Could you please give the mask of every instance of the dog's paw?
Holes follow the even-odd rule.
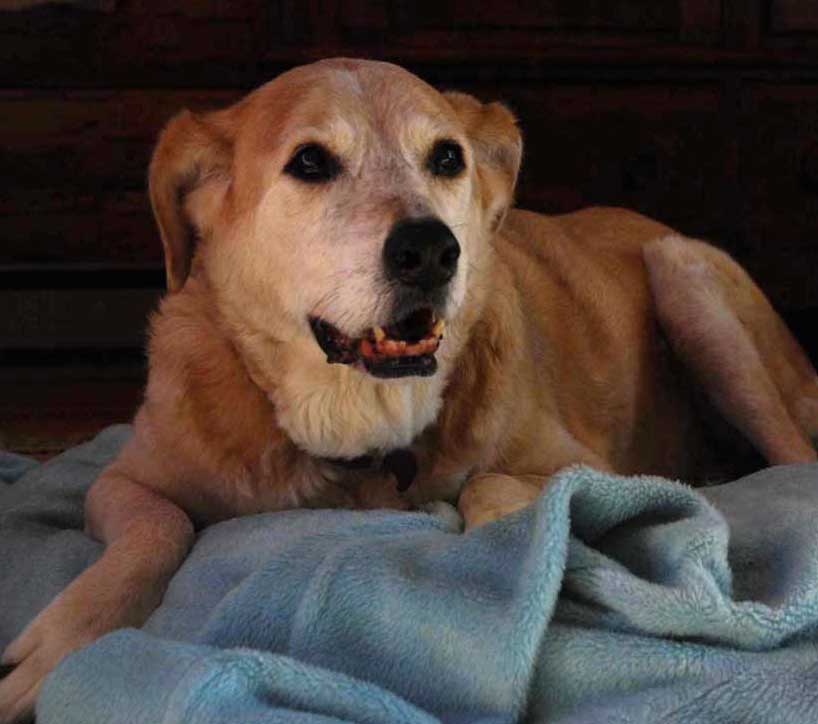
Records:
[[[23,634],[10,645],[3,654],[2,662],[13,667],[8,675],[0,681],[0,724],[17,724],[30,721],[33,717],[35,701],[46,675],[51,671],[67,652],[55,643],[50,643],[45,639],[41,639],[33,629],[26,629]]]
[[[438,518],[451,529],[457,531],[462,531],[463,527],[463,520],[455,507],[446,501],[439,500],[421,504],[417,507],[422,511]]]
[[[33,720],[34,706],[39,689],[39,685],[32,686],[26,672],[21,675],[18,668],[13,668],[11,674],[0,680],[0,724],[27,724]]]
[[[88,569],[76,579],[43,610],[34,619],[6,649],[0,657],[0,664],[14,667],[12,671],[0,681],[0,724],[7,724],[27,721],[33,713],[36,698],[45,678],[65,656],[89,644],[106,633],[125,626],[141,626],[161,600],[161,588],[148,586],[146,582],[115,575],[103,558]]]
[[[35,702],[45,677],[60,661],[64,656],[88,643],[97,636],[92,627],[84,626],[81,618],[77,621],[66,608],[64,601],[58,598],[38,615],[6,649],[0,658],[0,664],[14,666],[10,673],[0,681],[0,724],[5,724],[29,721],[33,715]],[[92,615],[90,611],[85,616]]]
[[[464,520],[466,531],[509,515],[525,507],[535,500],[540,492],[543,479],[537,476],[512,476],[497,474],[481,474],[470,479],[464,487],[458,502],[458,509]]]

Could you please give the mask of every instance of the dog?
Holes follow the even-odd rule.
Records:
[[[769,465],[816,460],[811,438],[818,433],[818,378],[808,359],[756,285],[726,253],[625,209],[597,208],[551,217],[511,208],[522,152],[521,134],[509,109],[462,94],[438,92],[397,65],[337,58],[290,70],[227,109],[174,117],[161,134],[149,170],[150,197],[162,240],[169,291],[150,323],[148,384],[130,441],[90,489],[86,502],[86,532],[107,544],[104,555],[73,582],[8,646],[1,660],[16,667],[0,684],[0,721],[13,721],[30,713],[41,681],[63,656],[117,627],[141,625],[157,606],[200,527],[234,516],[299,507],[413,508],[437,500],[457,500],[468,529],[528,505],[555,470],[578,463],[623,474],[652,473],[695,482],[723,474],[732,458],[712,442],[745,439]]]

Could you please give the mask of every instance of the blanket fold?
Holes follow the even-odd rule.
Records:
[[[38,722],[449,722],[789,722],[818,722],[818,525],[818,465],[779,467],[699,492],[677,483],[652,477],[619,477],[576,466],[553,476],[534,505],[508,518],[462,535],[452,510],[437,515],[383,511],[294,511],[229,520],[203,531],[154,615],[142,630],[117,631],[67,658],[48,679],[38,704]],[[123,425],[43,466],[20,468],[18,482],[0,487],[0,647],[62,586],[97,557],[101,548],[81,534],[81,494],[130,433]]]

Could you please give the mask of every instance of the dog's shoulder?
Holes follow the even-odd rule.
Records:
[[[672,229],[661,223],[632,210],[620,207],[592,206],[568,213],[556,215],[548,215],[521,209],[514,209],[509,214],[503,229],[505,237],[513,239],[515,243],[530,241],[537,243],[549,243],[553,246],[563,242],[569,243],[575,248],[579,245],[585,248],[603,250],[613,247],[623,250],[640,250],[645,243],[672,233]]]
[[[203,450],[220,451],[218,466],[241,467],[258,458],[280,432],[275,424],[273,407],[262,390],[253,382],[230,335],[218,317],[211,295],[192,278],[182,291],[165,297],[151,319],[149,335],[149,376],[143,411],[153,431],[152,437],[182,457],[189,447],[198,455]]]

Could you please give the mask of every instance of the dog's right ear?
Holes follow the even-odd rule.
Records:
[[[224,192],[230,181],[233,150],[233,132],[226,110],[198,115],[185,110],[174,117],[162,131],[150,165],[149,178],[150,199],[163,244],[167,285],[170,292],[181,291],[190,272],[196,241],[203,232],[201,219],[193,219],[185,202],[194,191],[210,189]]]
[[[456,92],[445,92],[444,96],[461,120],[474,148],[483,204],[491,228],[494,232],[499,228],[512,202],[522,156],[523,142],[516,118],[506,106],[497,102],[485,104],[468,94]]]

